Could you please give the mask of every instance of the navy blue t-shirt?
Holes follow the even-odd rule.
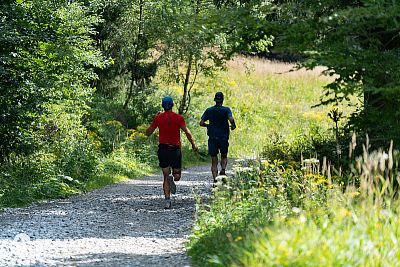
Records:
[[[229,129],[228,118],[233,116],[230,108],[228,107],[216,105],[209,108],[207,108],[201,118],[204,122],[205,121],[209,120],[209,125],[207,128],[207,133],[209,137],[216,137],[229,139]]]

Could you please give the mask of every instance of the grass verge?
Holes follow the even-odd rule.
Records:
[[[220,183],[214,191],[213,200],[210,206],[199,206],[199,215],[189,245],[189,252],[196,266],[400,266],[400,241],[398,187],[399,167],[394,153],[390,147],[388,151],[365,151],[363,155],[356,157],[351,179],[355,182],[344,187],[335,183],[338,177],[325,176],[318,173],[306,173],[295,169],[281,161],[255,160],[239,163],[235,169],[235,175],[225,183]]]

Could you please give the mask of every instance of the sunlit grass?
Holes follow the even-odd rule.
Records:
[[[221,72],[212,78],[203,78],[199,80],[193,99],[194,110],[188,113],[189,120],[193,118],[196,138],[205,144],[205,129],[200,129],[197,124],[204,109],[216,103],[212,100],[216,91],[222,91],[225,95],[224,105],[231,107],[238,127],[231,135],[230,144],[230,156],[234,157],[253,156],[259,154],[266,142],[275,134],[285,136],[286,140],[294,140],[298,134],[307,135],[311,125],[326,130],[333,127],[333,122],[329,120],[327,115],[331,108],[327,106],[315,108],[311,107],[319,103],[325,85],[333,79],[321,75],[322,69],[318,68],[313,71],[300,70],[293,71],[295,65],[254,58],[237,57],[227,65],[227,72]]]
[[[301,213],[289,219],[277,220],[275,224],[253,232],[240,244],[241,248],[236,257],[231,257],[233,266],[341,266],[400,266],[400,248],[398,243],[400,239],[400,230],[398,226],[399,218],[397,210],[387,210],[365,209],[358,207],[352,209],[338,208],[329,210],[330,214],[322,214],[321,218],[313,214],[305,214]]]

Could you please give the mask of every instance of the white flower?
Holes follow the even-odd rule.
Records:
[[[294,213],[300,213],[301,211],[301,209],[297,207],[293,207],[292,210]]]

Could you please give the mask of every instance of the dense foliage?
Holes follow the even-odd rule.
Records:
[[[38,147],[45,145],[52,141],[57,142],[58,137],[68,135],[70,130],[75,130],[73,125],[78,125],[93,91],[89,84],[95,77],[93,67],[102,67],[104,63],[98,50],[93,47],[93,40],[89,37],[93,32],[93,26],[99,19],[89,15],[81,4],[75,3],[67,5],[62,1],[11,1],[2,4],[1,15],[2,22],[1,37],[1,120],[1,159],[3,163],[12,153],[29,155]],[[66,115],[58,117],[60,113]]]
[[[58,192],[62,195],[75,191],[74,186],[89,178],[96,165],[96,155],[86,137],[87,133],[82,123],[82,118],[86,113],[94,90],[89,84],[96,78],[94,67],[100,68],[106,64],[98,49],[96,49],[91,36],[94,32],[94,26],[99,20],[96,16],[92,16],[81,3],[65,3],[65,1],[36,1],[7,1],[2,3],[1,14],[2,25],[0,38],[1,46],[1,103],[0,108],[1,118],[0,161],[1,165],[0,180],[0,194],[17,203],[24,198],[41,198],[50,195],[57,196]]]
[[[285,1],[278,9],[273,29],[278,28],[276,42],[278,48],[297,53],[301,53],[308,59],[300,64],[310,69],[320,64],[327,67],[326,73],[335,77],[334,81],[325,87],[326,91],[321,100],[321,104],[334,103],[347,100],[354,104],[353,96],[359,99],[358,109],[351,117],[348,126],[348,131],[356,131],[361,136],[369,135],[376,147],[388,145],[391,139],[396,140],[396,147],[400,143],[398,139],[399,120],[397,110],[400,104],[398,99],[399,85],[399,59],[400,54],[399,21],[400,4],[396,1],[372,1],[368,0],[358,1],[337,1],[325,0],[321,1]]]

